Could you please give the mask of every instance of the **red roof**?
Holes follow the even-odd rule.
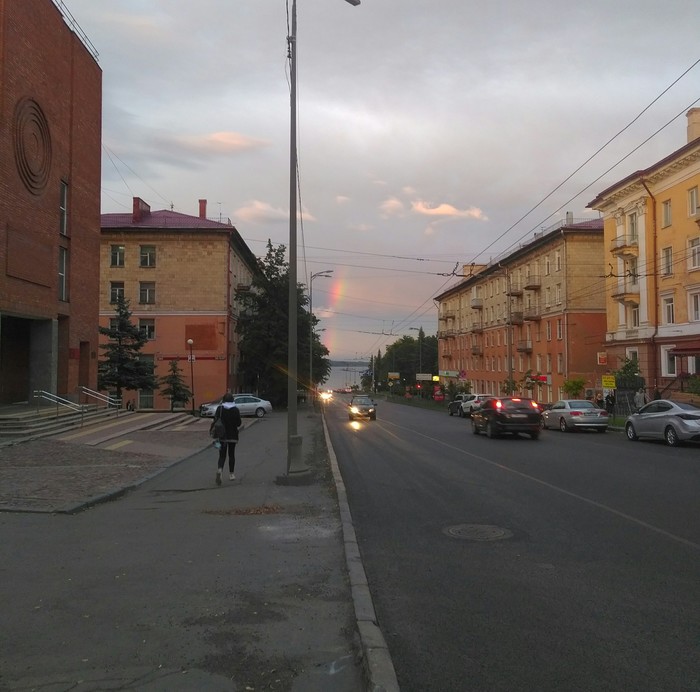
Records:
[[[167,210],[144,212],[140,221],[134,221],[133,213],[110,213],[101,215],[101,228],[169,228],[192,229],[224,229],[229,230],[233,228],[230,222],[226,223]]]

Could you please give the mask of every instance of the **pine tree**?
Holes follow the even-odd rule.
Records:
[[[115,307],[115,318],[109,328],[99,327],[99,333],[108,337],[109,341],[99,346],[104,352],[105,358],[98,363],[98,390],[115,390],[117,398],[121,399],[123,390],[135,391],[139,389],[152,390],[158,389],[158,382],[151,362],[139,358],[141,350],[147,342],[147,338],[143,332],[131,322],[131,314],[128,301],[119,295]]]
[[[171,360],[169,367],[169,374],[160,379],[160,384],[165,386],[161,391],[163,395],[170,397],[171,401],[171,411],[173,411],[175,404],[180,402],[185,404],[191,399],[192,395],[191,390],[187,387],[182,378],[182,372],[176,360]]]

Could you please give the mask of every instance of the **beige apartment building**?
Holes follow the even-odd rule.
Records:
[[[588,206],[604,214],[605,259],[606,273],[605,288],[607,319],[605,348],[609,363],[618,364],[626,358],[637,359],[640,372],[651,392],[657,388],[663,395],[681,389],[686,374],[700,372],[700,192],[700,109],[694,108],[687,113],[687,144],[650,167],[635,172],[600,193]]]
[[[207,219],[207,200],[199,200],[199,216],[192,216],[168,210],[152,211],[147,203],[135,196],[131,213],[102,214],[101,221],[100,287],[100,326],[108,327],[115,314],[114,307],[119,295],[129,300],[132,320],[149,338],[141,357],[152,362],[157,377],[167,376],[171,361],[178,361],[183,379],[193,392],[195,406],[217,399],[227,391],[239,392],[242,376],[236,327],[240,309],[235,299],[237,291],[250,289],[252,278],[257,269],[257,260],[230,221]],[[128,392],[123,395],[140,409],[170,409],[170,401],[158,391],[140,390],[135,393]]]
[[[450,382],[469,387],[473,393],[500,394],[510,389],[546,403],[562,397],[564,380],[583,376],[590,395],[601,388],[602,375],[609,371],[600,348],[606,336],[603,219],[577,221],[568,213],[566,219],[534,235],[533,239],[516,250],[486,265],[465,265],[463,280],[435,298],[439,305],[438,335],[440,379],[445,386]]]

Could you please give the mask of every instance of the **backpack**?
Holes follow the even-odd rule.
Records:
[[[214,420],[212,422],[209,431],[210,437],[217,439],[226,439],[226,431],[225,426],[223,422],[220,417],[220,408],[218,408],[215,414]]]

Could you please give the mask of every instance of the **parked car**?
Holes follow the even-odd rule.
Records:
[[[686,441],[700,441],[700,408],[693,404],[662,399],[652,401],[644,406],[637,412],[628,416],[625,423],[625,430],[628,440],[635,441],[641,438],[645,438],[665,440],[669,446],[677,446]]]
[[[471,394],[462,404],[460,415],[462,417],[471,417],[473,410],[478,407],[487,399],[493,397],[493,395],[481,394]]]
[[[609,415],[607,411],[598,407],[592,402],[588,400],[572,399],[558,400],[549,408],[541,411],[543,429],[557,427],[563,432],[578,430],[595,430],[600,433],[606,432],[609,422]]]
[[[490,397],[472,411],[471,419],[472,423],[472,431],[476,435],[483,431],[492,439],[503,433],[526,433],[534,440],[539,439],[541,424],[541,413],[536,401],[530,398],[514,397]]]
[[[463,402],[467,400],[471,395],[469,394],[457,394],[453,400],[449,402],[447,407],[449,415],[452,416],[456,414],[463,417],[462,406]]]
[[[348,406],[348,410],[349,420],[353,421],[359,418],[366,418],[370,420],[376,420],[376,404],[370,397],[366,396],[353,396]]]
[[[260,418],[272,411],[272,406],[270,402],[250,394],[245,393],[243,394],[235,394],[233,403],[239,408],[241,416],[255,416]],[[203,404],[200,407],[200,416],[205,417],[214,417],[217,408],[222,402],[222,398],[216,401]]]

